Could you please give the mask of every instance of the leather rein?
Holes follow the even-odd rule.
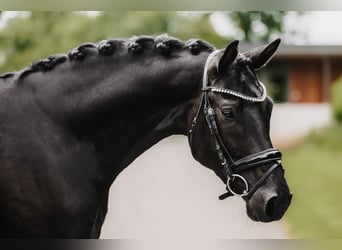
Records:
[[[204,69],[203,77],[202,96],[200,104],[189,131],[189,143],[192,148],[192,142],[193,132],[196,126],[197,121],[202,109],[209,129],[215,143],[215,149],[219,160],[224,172],[227,177],[226,188],[227,192],[219,196],[219,199],[222,200],[231,196],[236,196],[243,197],[249,200],[257,190],[276,169],[281,166],[281,155],[280,151],[274,148],[270,148],[254,154],[249,155],[238,160],[234,161],[220,134],[215,117],[215,113],[208,97],[209,92],[225,94],[231,95],[250,102],[264,102],[267,96],[266,89],[260,81],[259,83],[262,89],[262,95],[258,97],[247,96],[241,93],[225,88],[217,88],[209,85],[208,70],[209,64],[219,51],[218,49],[208,56]],[[255,184],[251,188],[245,177],[240,173],[246,170],[267,164],[272,164],[271,166]],[[241,180],[245,187],[242,192],[238,192],[234,191],[234,184],[236,180]]]

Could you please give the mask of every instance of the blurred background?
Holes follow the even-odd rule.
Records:
[[[206,40],[219,48],[223,48],[231,41],[237,39],[241,41],[240,50],[246,50],[280,37],[283,43],[275,57],[258,75],[267,86],[269,94],[275,102],[271,124],[271,136],[275,146],[283,152],[283,163],[288,181],[294,195],[292,203],[284,218],[279,222],[264,224],[252,222],[247,218],[243,201],[237,198],[231,198],[219,202],[217,198],[224,190],[224,186],[214,174],[193,160],[185,137],[175,136],[166,139],[154,146],[140,157],[120,175],[111,188],[109,211],[101,237],[108,238],[342,238],[342,200],[340,196],[342,185],[342,35],[338,28],[342,23],[342,12],[297,12],[293,11],[251,12],[55,12],[14,12],[2,11],[0,15],[0,72],[16,71],[39,59],[45,58],[52,54],[65,53],[85,42],[95,42],[112,37],[128,37],[142,34],[149,35],[168,34],[182,39],[199,38]]]

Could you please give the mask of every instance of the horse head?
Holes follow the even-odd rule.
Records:
[[[194,158],[215,172],[226,185],[228,192],[220,197],[223,199],[232,195],[240,196],[246,201],[247,213],[252,220],[266,222],[277,220],[281,218],[290,204],[292,195],[284,177],[284,171],[281,164],[281,153],[273,147],[269,134],[271,113],[273,105],[272,100],[267,96],[265,87],[259,80],[255,71],[265,66],[272,57],[279,46],[279,39],[267,45],[250,50],[244,53],[238,53],[238,41],[234,41],[224,50],[217,50],[210,54],[206,62],[203,77],[202,93],[193,109],[189,135],[189,141]]]

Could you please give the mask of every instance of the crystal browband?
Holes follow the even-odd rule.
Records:
[[[262,95],[259,97],[254,97],[245,95],[236,91],[235,91],[228,89],[219,88],[211,86],[206,87],[202,88],[202,91],[209,91],[218,93],[222,93],[231,95],[242,99],[247,101],[254,102],[262,102],[266,99],[267,95],[267,92],[265,87],[260,81],[259,83],[262,88]]]

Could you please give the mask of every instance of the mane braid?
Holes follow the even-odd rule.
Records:
[[[135,54],[139,54],[143,52],[146,48],[152,48],[154,43],[154,38],[150,36],[140,36],[138,37],[134,37],[128,40],[128,51],[130,51]]]
[[[185,46],[189,49],[192,54],[196,55],[203,51],[207,51],[212,52],[215,50],[214,46],[213,46],[207,42],[203,41],[204,40],[194,39],[189,39],[185,44]]]
[[[33,64],[29,67],[25,69],[19,74],[18,78],[21,79],[28,75],[29,74],[35,72],[40,72],[38,71],[45,72],[51,70],[57,65],[64,63],[67,59],[68,58],[64,55],[51,55],[53,56],[49,56],[47,59],[43,59],[39,61],[32,63]]]
[[[174,51],[178,51],[183,49],[185,44],[183,42],[176,38],[170,37],[166,35],[161,35],[155,38],[155,47],[157,51],[163,55],[167,56],[169,55]]]
[[[1,79],[5,79],[10,78],[15,76],[15,72],[7,72],[9,73],[5,73],[1,75],[0,76]]]
[[[248,66],[252,63],[251,59],[246,57],[242,54],[239,54],[237,58],[237,63],[244,66]]]
[[[95,44],[91,43],[86,43],[79,46],[80,47],[71,50],[68,54],[69,59],[72,60],[78,60],[80,61],[85,59],[85,58],[88,54],[90,49],[96,49],[97,51],[97,47]]]
[[[113,54],[114,54],[115,51],[126,48],[126,46],[127,40],[123,39],[115,39],[111,38],[109,39],[100,41],[97,46],[98,52],[100,55],[109,56]]]
[[[172,53],[184,50],[188,50],[191,54],[196,55],[200,54],[203,51],[207,51],[212,52],[215,48],[210,43],[197,39],[191,39],[186,42],[184,42],[176,38],[164,34],[157,36],[136,36],[126,39],[113,39],[113,38],[101,41],[97,44],[91,43],[84,43],[68,52],[67,55],[54,55],[36,62],[32,63],[32,65],[21,71],[18,75],[18,79],[21,79],[30,74],[36,72],[46,72],[51,70],[58,65],[64,63],[69,59],[71,61],[84,61],[88,55],[93,54],[101,56],[111,56],[118,50],[122,50],[126,49],[133,54],[140,54],[147,50],[155,51],[160,54],[167,57],[171,55]],[[15,73],[7,73],[0,76],[0,78],[7,78],[15,76]]]

